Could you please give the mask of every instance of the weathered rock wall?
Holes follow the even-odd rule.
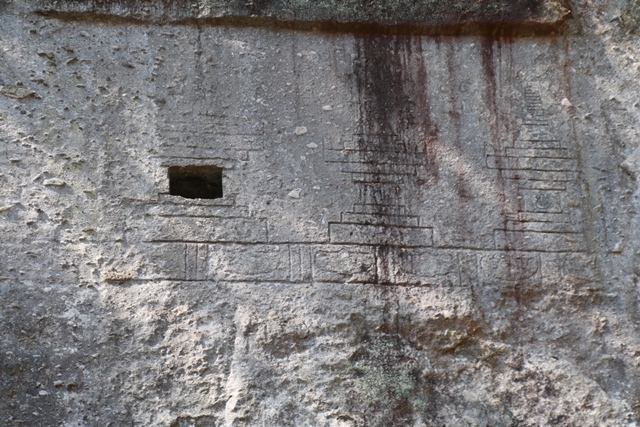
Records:
[[[224,3],[219,14],[202,16],[207,2],[181,3],[0,1],[0,425],[95,426],[634,426],[640,417],[638,279],[639,230],[637,181],[640,170],[637,2],[532,2],[557,15],[506,13],[496,22],[469,13],[459,20],[407,22],[407,14],[387,15],[373,27],[369,15],[312,15],[300,1],[292,16],[279,14],[281,3],[257,2],[254,9]],[[223,197],[196,200],[173,194],[169,167],[220,167]],[[280,22],[304,22],[296,29]],[[347,32],[349,24],[365,32]],[[513,30],[521,23],[527,34]]]

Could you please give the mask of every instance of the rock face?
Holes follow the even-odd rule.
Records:
[[[376,30],[411,30],[415,32],[422,32],[434,27],[437,33],[447,29],[461,31],[478,28],[477,24],[484,26],[490,25],[493,31],[497,27],[511,24],[520,26],[531,24],[544,27],[558,24],[570,13],[561,0],[494,0],[490,1],[464,0],[314,0],[256,0],[252,1],[228,0],[163,0],[151,2],[142,0],[36,0],[37,11],[47,15],[75,18],[115,17],[125,19],[158,23],[183,22],[193,20],[215,22],[219,24],[270,25],[282,25],[297,28],[317,27],[351,31],[355,29],[372,28]]]
[[[640,417],[638,276],[640,143],[638,139],[640,43],[635,35],[637,2],[577,0],[568,5],[550,1],[370,2],[196,2],[0,1],[0,426],[312,426],[335,427],[432,426],[637,426]]]

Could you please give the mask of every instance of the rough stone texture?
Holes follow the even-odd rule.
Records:
[[[550,30],[562,22],[569,13],[562,0],[371,0],[251,0],[164,0],[151,2],[139,0],[37,0],[37,11],[43,14],[63,18],[113,18],[160,23],[182,23],[195,20],[227,25],[260,26],[266,25],[302,29],[322,29],[348,31],[402,32],[421,33],[461,33],[482,30],[489,32],[500,30],[528,27],[533,24],[540,30]]]
[[[533,38],[510,35],[423,36],[304,32],[265,26],[235,27],[197,21],[166,25],[73,15],[42,16],[42,2],[0,1],[0,426],[381,426],[637,426],[640,416],[638,279],[640,143],[638,138],[640,42],[634,37],[637,2],[577,0],[571,4],[573,18],[559,34]],[[169,194],[168,167],[208,165],[223,168],[223,198],[189,199]]]

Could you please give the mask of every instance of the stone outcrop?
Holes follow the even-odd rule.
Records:
[[[405,32],[424,34],[460,33],[481,31],[492,32],[499,30],[522,28],[544,30],[556,28],[569,14],[569,10],[561,0],[494,0],[490,1],[462,0],[445,1],[439,0],[375,0],[371,1],[351,0],[256,0],[252,1],[228,0],[163,0],[155,2],[123,0],[91,0],[87,1],[65,0],[37,0],[37,10],[45,15],[72,18],[118,18],[126,20],[159,23],[208,22],[222,25],[275,26],[298,29],[320,29],[336,31]]]
[[[638,139],[640,43],[635,35],[636,1],[440,1],[392,2],[60,1],[0,1],[0,426],[312,426],[335,427],[429,426],[636,426],[640,421],[639,244],[638,191],[640,143]]]

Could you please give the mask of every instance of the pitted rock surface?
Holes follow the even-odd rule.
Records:
[[[324,427],[637,426],[640,421],[639,199],[640,43],[635,35],[636,0],[575,0],[569,5],[553,2],[413,2],[433,9],[393,8],[390,2],[353,2],[354,9],[340,9],[337,2],[112,2],[0,0],[0,426],[319,426]],[[318,22],[332,22],[321,31],[311,31]],[[533,33],[505,30],[521,24]]]
[[[353,0],[256,0],[252,1],[226,0],[163,0],[154,2],[130,0],[90,0],[86,1],[66,0],[35,0],[35,4],[39,12],[54,16],[72,18],[103,18],[108,17],[161,23],[197,21],[251,26],[275,25],[296,28],[309,28],[348,31],[356,30],[429,32],[438,33],[443,31],[458,32],[476,31],[480,29],[495,31],[502,26],[520,27],[529,25],[552,28],[563,21],[569,14],[569,9],[563,0],[496,0],[488,1],[466,0],[375,0],[371,1]]]

